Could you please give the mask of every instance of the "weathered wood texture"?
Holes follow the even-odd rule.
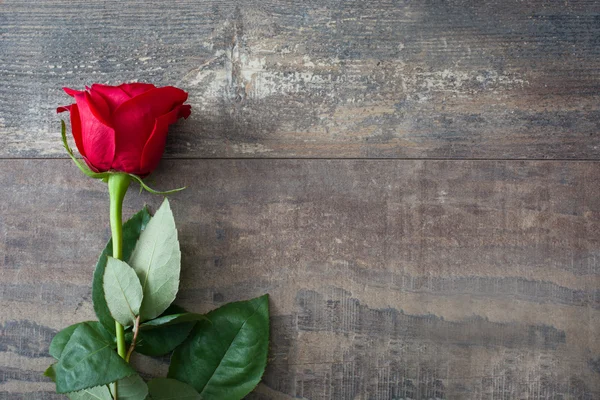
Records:
[[[379,400],[396,399],[600,399],[600,161],[600,74],[600,1],[431,0],[109,1],[0,1],[0,343],[0,399],[60,399],[42,372],[50,362],[47,349],[53,333],[71,323],[93,318],[90,283],[94,262],[109,235],[106,186],[85,178],[68,161],[48,158],[63,158],[55,107],[70,100],[59,87],[138,80],[179,86],[190,92],[193,116],[171,132],[164,166],[156,177],[157,186],[189,186],[171,199],[180,229],[184,269],[179,303],[199,313],[233,300],[271,293],[273,336],[268,372],[251,399]],[[130,191],[126,205],[129,216],[146,201],[156,207],[159,198]],[[146,376],[164,374],[167,360],[136,359]],[[268,158],[355,158],[351,160],[278,160]]]
[[[164,162],[156,179],[162,185],[189,187],[170,199],[178,223],[183,256],[182,286],[178,302],[200,313],[226,302],[267,293],[271,293],[273,337],[268,373],[252,399],[304,398],[309,399],[600,399],[600,163],[540,161],[254,160],[174,160]],[[0,195],[0,308],[0,398],[54,399],[52,384],[40,376],[50,360],[46,349],[53,334],[70,323],[93,318],[90,291],[91,272],[104,241],[109,238],[106,185],[82,177],[69,160],[0,160]],[[156,208],[158,197],[129,191],[125,213],[129,216],[146,202]],[[147,375],[164,373],[167,361],[138,360]]]
[[[599,159],[600,153],[600,2],[587,0],[572,1],[454,0],[383,0],[361,1],[319,0],[287,1],[104,1],[10,0],[0,3],[0,157],[59,157],[65,155],[57,139],[58,127],[54,109],[69,99],[60,91],[61,86],[81,87],[94,82],[118,83],[135,79],[177,85],[189,91],[194,110],[191,121],[180,125],[167,151],[169,157],[338,157]]]

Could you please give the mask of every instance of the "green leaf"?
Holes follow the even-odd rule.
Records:
[[[90,388],[79,391],[67,393],[67,397],[72,400],[112,400],[111,393],[106,385]],[[49,377],[52,381],[56,381],[56,377],[54,369],[55,364],[52,364],[44,373],[45,376]]]
[[[55,335],[50,345],[49,350],[50,355],[57,359],[60,359],[62,352],[74,332],[82,323],[77,323],[65,328]],[[116,348],[116,338],[109,332],[97,321],[87,321],[86,323],[99,334],[105,338],[107,342],[113,342],[113,348]]]
[[[208,320],[199,321],[187,340],[173,352],[168,376],[189,384],[196,389],[204,400],[239,400],[249,393],[259,382],[266,366],[268,349],[269,327],[269,318],[268,295],[247,301],[228,304],[207,314]]]
[[[119,380],[117,384],[118,396],[118,400],[144,400],[148,395],[148,387],[142,378],[138,375],[132,375],[132,376]]]
[[[80,324],[81,323],[77,323],[65,328],[56,334],[52,340],[49,348],[49,352],[51,356],[58,360],[60,357],[64,348],[68,342],[71,337],[73,333]]]
[[[43,375],[49,378],[54,382],[56,381],[55,366],[57,364],[52,364],[45,370]]]
[[[195,322],[189,322],[173,325],[162,326],[155,329],[139,331],[135,351],[141,354],[152,356],[162,356],[171,352],[186,339],[195,326]],[[127,342],[131,342],[133,334],[129,331],[126,335]]]
[[[67,397],[71,400],[112,400],[111,392],[106,385],[85,389],[84,390],[70,393],[67,393]],[[119,399],[121,398],[119,395]]]
[[[60,360],[53,367],[56,378],[56,389],[58,393],[67,393],[107,384],[134,374],[135,370],[128,364],[113,350],[114,344],[87,323],[82,323],[74,332],[62,352]]]
[[[208,319],[203,314],[187,313],[180,313],[178,314],[165,315],[140,325],[140,330],[136,347],[136,351],[142,354],[153,356],[161,356],[171,352],[186,339],[195,325],[196,321]]]
[[[171,325],[151,326],[144,330],[140,329],[135,350],[139,353],[150,356],[162,356],[171,352],[185,340],[195,325],[195,322],[184,322]],[[172,315],[187,314],[184,308],[172,304],[161,316],[151,321],[156,321]],[[130,343],[132,339],[133,333],[129,331],[126,335],[126,340]]]
[[[155,329],[161,327],[189,322],[194,322],[208,318],[204,314],[189,313],[179,313],[177,314],[165,315],[146,322],[140,325],[140,330],[150,330]]]
[[[93,303],[95,312],[100,322],[113,334],[115,333],[115,322],[111,315],[104,296],[103,279],[108,257],[112,252],[112,238],[107,244],[100,256],[96,266],[93,279],[92,292]],[[123,259],[126,263],[131,255],[141,233],[148,223],[151,217],[146,207],[137,213],[123,225]]]
[[[168,308],[175,298],[179,286],[180,264],[181,256],[175,223],[168,200],[166,198],[162,204],[141,234],[128,264],[135,270],[142,285],[144,299],[140,311],[142,321],[156,318]]]
[[[109,256],[105,271],[103,283],[107,304],[113,318],[124,326],[132,326],[136,318],[139,314],[143,295],[141,285],[135,272],[127,263]]]
[[[164,378],[157,378],[148,382],[148,387],[152,400],[202,400],[202,398],[198,392],[191,386],[187,384],[174,379]]]

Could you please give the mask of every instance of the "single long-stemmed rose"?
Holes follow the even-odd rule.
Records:
[[[57,112],[70,111],[73,139],[84,161],[78,160],[68,144],[66,126],[62,122],[62,137],[65,149],[81,171],[108,184],[110,203],[110,223],[112,236],[101,255],[95,269],[92,290],[94,308],[99,321],[82,322],[63,329],[53,339],[48,352],[58,361],[44,372],[56,382],[57,392],[66,394],[72,400],[108,400],[122,398],[134,400],[183,398],[213,400],[239,400],[251,391],[260,380],[266,366],[269,331],[268,295],[250,300],[227,304],[205,315],[190,313],[173,304],[179,287],[181,256],[175,223],[169,203],[166,199],[152,218],[145,207],[123,225],[122,220],[123,200],[132,180],[136,180],[149,192],[161,194],[171,193],[180,189],[160,193],[149,187],[141,180],[155,169],[163,153],[169,125],[190,115],[191,107],[184,104],[188,93],[170,86],[158,88],[151,84],[133,83],[113,86],[95,84],[83,91],[64,89],[76,100],[75,104],[59,107]],[[146,383],[128,363],[133,351],[151,356],[172,355],[168,378],[157,378]]]
[[[191,112],[191,106],[183,104],[189,96],[183,90],[170,86],[158,88],[152,84],[142,83],[125,83],[118,86],[95,84],[83,91],[64,88],[66,93],[75,98],[76,104],[58,107],[57,112],[70,111],[72,134],[77,148],[90,170],[86,170],[78,163],[81,169],[90,176],[104,179],[108,184],[110,203],[110,223],[112,236],[113,258],[122,260],[122,204],[132,176],[142,184],[141,178],[147,176],[157,167],[165,148],[168,127],[182,117],[187,119]],[[125,359],[127,354],[123,325],[115,321],[118,354]],[[76,161],[66,142],[63,132],[63,139],[71,157]]]

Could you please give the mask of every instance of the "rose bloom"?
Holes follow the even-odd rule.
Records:
[[[70,111],[71,129],[77,148],[87,164],[95,172],[115,171],[133,174],[143,177],[152,172],[158,164],[164,151],[168,127],[182,117],[187,118],[191,112],[191,106],[182,104],[187,100],[188,94],[180,89],[169,86],[158,88],[151,84],[143,83],[125,83],[118,86],[95,84],[83,91],[64,88],[65,93],[75,98],[76,104],[59,107],[56,112]]]

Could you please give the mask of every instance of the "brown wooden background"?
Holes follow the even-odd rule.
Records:
[[[70,102],[60,87],[136,80],[179,86],[190,92],[193,116],[172,128],[165,160],[153,178],[156,188],[189,187],[171,198],[180,231],[184,271],[179,303],[200,313],[230,301],[271,293],[273,340],[268,371],[251,399],[599,399],[600,391],[600,3],[595,1],[434,0],[100,1],[0,1],[0,399],[57,399],[52,384],[40,375],[51,361],[46,348],[56,331],[79,320],[93,319],[90,285],[94,263],[109,234],[106,186],[81,175],[61,150],[56,106]],[[161,199],[131,190],[125,202],[128,216],[147,202],[155,208]],[[168,360],[136,359],[146,376],[164,374]]]

